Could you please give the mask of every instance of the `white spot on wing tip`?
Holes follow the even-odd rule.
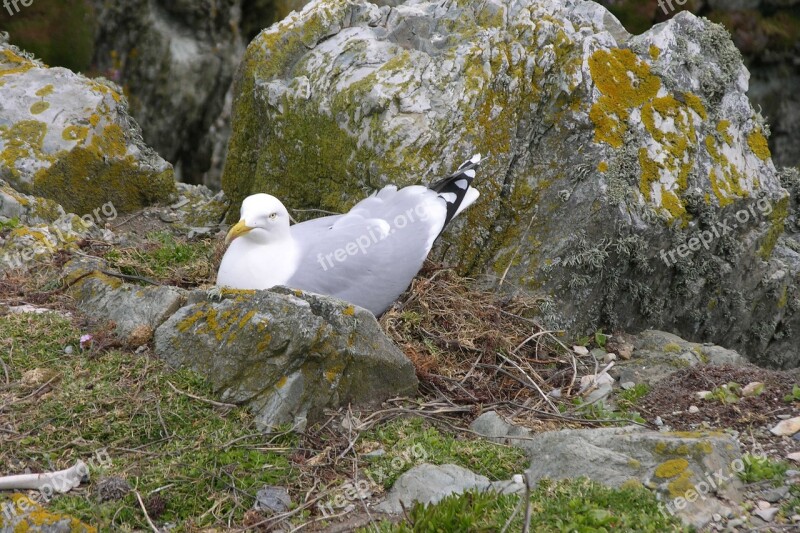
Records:
[[[456,194],[451,192],[446,192],[448,193],[441,193],[439,196],[449,203],[453,203],[457,200],[457,196]]]
[[[465,170],[464,174],[471,178],[475,178],[476,173],[474,169],[470,169],[466,171]],[[463,188],[462,186],[461,188]]]
[[[455,186],[461,189],[465,189],[469,186],[467,180],[462,178],[454,182]],[[469,175],[469,172],[473,172],[473,175],[469,177],[474,177],[474,171],[468,171],[464,173],[468,175]]]
[[[477,153],[473,155],[470,160],[471,163],[476,164],[480,162],[482,157],[480,153]]]

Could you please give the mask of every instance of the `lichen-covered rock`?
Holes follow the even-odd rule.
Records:
[[[413,366],[383,333],[374,318],[368,311],[331,298],[278,288],[267,291],[222,291],[220,301],[202,291],[192,292],[187,303],[155,331],[156,354],[172,365],[188,367],[207,377],[223,401],[248,404],[260,427],[269,427],[290,422],[301,429],[306,422],[320,419],[323,408],[334,408],[349,404],[375,404],[392,396],[414,394],[418,383]]]
[[[151,286],[143,287],[124,283],[119,279],[100,272],[105,269],[101,262],[79,258],[72,261],[64,267],[63,277],[69,285],[69,290],[81,311],[97,320],[112,321],[115,325],[115,333],[132,346],[144,345],[151,340],[156,329],[174,313],[179,309],[186,299],[186,291],[176,287],[166,286]]]
[[[364,190],[392,182],[404,185],[444,174],[474,151],[491,154],[476,184],[483,196],[442,239],[446,258],[472,274],[504,275],[508,286],[539,293],[550,300],[544,319],[552,326],[590,333],[599,327],[632,331],[654,327],[736,348],[755,361],[776,366],[797,366],[800,356],[781,342],[800,329],[800,292],[797,287],[800,255],[786,251],[797,238],[784,235],[784,223],[793,213],[766,144],[767,127],[746,99],[748,73],[723,27],[685,13],[634,38],[601,5],[582,1],[498,0],[442,4],[413,1],[391,8],[354,0],[317,1],[261,33],[250,44],[237,74],[231,140],[222,184],[231,201],[230,220],[244,196],[257,191],[278,195],[290,208],[312,207],[341,212],[363,196]]]
[[[656,491],[662,501],[661,512],[679,515],[685,522],[699,528],[711,522],[713,514],[728,515],[743,498],[741,490],[742,484],[736,474],[746,468],[738,444],[732,437],[720,432],[656,432],[639,427],[609,428],[552,431],[532,435],[528,431],[507,423],[490,411],[474,421],[471,428],[478,433],[495,441],[507,443],[523,448],[531,459],[528,475],[533,483],[542,479],[564,479],[587,477],[608,486],[617,487],[632,483],[641,484]]]
[[[0,533],[16,533],[20,532],[41,533],[95,533],[97,529],[69,515],[49,511],[23,494],[12,494],[7,498],[0,498]]]
[[[111,243],[115,237],[112,231],[104,227],[104,220],[90,215],[79,217],[73,213],[63,213],[63,209],[58,205],[53,206],[49,201],[37,197],[27,204],[15,204],[16,200],[24,197],[10,195],[4,198],[3,191],[0,187],[0,203],[4,202],[13,213],[17,205],[22,209],[22,218],[12,217],[7,218],[0,216],[0,222],[11,229],[5,237],[0,234],[0,273],[11,270],[26,271],[38,263],[50,263],[52,256],[61,251],[77,250],[80,240],[90,238]],[[64,214],[53,219],[51,208]],[[38,219],[51,220],[52,222],[35,223]],[[0,213],[7,212],[0,204]]]
[[[112,203],[119,212],[126,212],[154,202],[168,200],[175,191],[172,167],[142,142],[139,128],[127,114],[126,101],[119,87],[102,79],[92,80],[62,68],[48,68],[13,46],[0,42],[0,177],[18,191],[56,200],[68,211],[83,215],[108,202]]]

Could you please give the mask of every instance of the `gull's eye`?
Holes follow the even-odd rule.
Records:
[[[273,213],[269,215],[269,219],[273,220],[277,218],[277,213]]]

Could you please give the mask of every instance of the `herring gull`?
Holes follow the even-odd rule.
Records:
[[[221,262],[217,278],[217,286],[239,289],[264,289],[279,285],[335,297],[365,308],[377,316],[384,312],[408,286],[420,269],[434,242],[449,222],[478,198],[479,192],[470,186],[482,157],[477,154],[459,166],[458,171],[428,186],[414,185],[399,189],[393,185],[388,185],[355,205],[348,213],[323,217],[292,225],[288,211],[276,197],[262,193],[247,196],[241,204],[241,220],[231,228],[226,237],[229,246]]]

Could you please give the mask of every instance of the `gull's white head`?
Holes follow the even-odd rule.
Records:
[[[276,198],[267,194],[259,193],[246,197],[242,203],[240,214],[240,221],[231,228],[226,237],[226,245],[237,238],[243,236],[256,242],[264,244],[283,238],[289,234],[290,216],[282,203]]]

